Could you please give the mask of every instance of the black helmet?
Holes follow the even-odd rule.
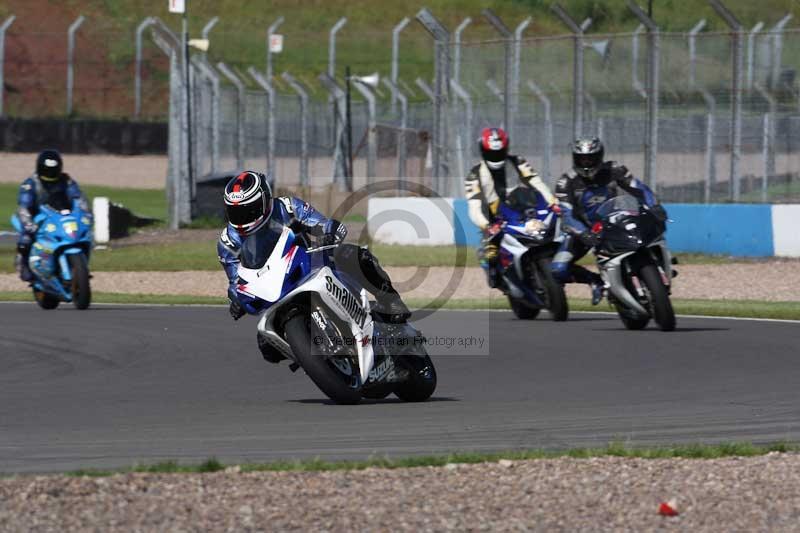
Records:
[[[37,158],[36,169],[36,173],[41,180],[49,182],[53,182],[57,181],[61,178],[63,165],[62,159],[60,154],[57,150],[49,149],[41,152]]]
[[[604,160],[604,147],[601,141],[597,137],[577,139],[572,146],[573,168],[577,174],[584,178],[590,179],[594,177],[602,164]]]
[[[245,171],[229,181],[225,188],[224,197],[226,216],[229,223],[233,225],[240,234],[249,235],[261,228],[269,220],[272,209],[272,192],[266,176],[260,173],[252,171]]]
[[[479,142],[479,146],[482,158],[491,169],[498,169],[504,166],[508,156],[509,146],[509,139],[506,133],[502,128],[483,128]]]

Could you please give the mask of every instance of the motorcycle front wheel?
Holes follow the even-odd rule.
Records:
[[[40,308],[47,310],[51,310],[57,308],[60,302],[58,297],[48,293],[34,289],[33,294],[36,302]]]
[[[653,315],[656,322],[662,331],[673,331],[676,326],[676,320],[674,311],[666,288],[662,280],[658,269],[653,265],[646,265],[640,269],[639,274],[648,291]]]
[[[80,310],[84,310],[89,307],[91,300],[91,291],[89,279],[89,271],[86,256],[82,254],[74,254],[68,256],[68,260],[71,271],[72,277],[71,289],[73,301],[73,305]]]
[[[569,309],[564,287],[561,283],[557,282],[553,276],[551,268],[551,261],[547,258],[541,258],[536,262],[536,266],[539,272],[539,278],[541,279],[547,294],[547,307],[554,321],[567,321]]]
[[[342,366],[337,365],[333,358],[323,355],[323,347],[319,340],[323,338],[324,332],[320,331],[306,313],[300,313],[287,322],[285,328],[286,339],[291,348],[296,360],[319,389],[332,400],[339,404],[358,404],[362,396],[360,388],[355,387],[357,367],[344,360],[338,361]],[[350,368],[350,375],[346,374],[343,369],[346,366]]]
[[[435,368],[432,361],[427,353],[422,349],[424,356],[420,355],[403,355],[401,364],[409,369],[409,376],[407,380],[397,385],[394,391],[395,395],[402,400],[408,402],[421,402],[429,399],[435,390],[437,383],[437,377]]]

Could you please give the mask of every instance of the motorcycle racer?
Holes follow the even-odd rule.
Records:
[[[38,153],[35,172],[21,183],[19,190],[17,215],[23,227],[17,242],[17,252],[15,263],[22,281],[29,282],[33,280],[33,275],[29,266],[29,258],[34,238],[38,228],[34,220],[39,211],[41,205],[48,205],[57,210],[73,210],[77,208],[88,212],[88,205],[77,183],[67,174],[63,172],[63,162],[60,153],[52,148]]]
[[[355,277],[357,281],[376,296],[377,305],[372,309],[387,322],[405,322],[411,314],[392,284],[388,275],[381,267],[376,257],[365,248],[343,242],[347,234],[347,226],[336,220],[327,218],[301,199],[294,197],[273,197],[266,175],[252,171],[245,171],[229,181],[224,191],[224,203],[228,223],[221,233],[217,246],[219,260],[229,280],[228,295],[230,302],[230,313],[236,321],[246,313],[237,296],[237,286],[240,251],[250,238],[255,239],[262,229],[268,230],[271,223],[288,227],[296,233],[302,233],[319,239],[321,245],[338,245],[334,253],[334,261],[340,269]]]
[[[613,161],[604,161],[604,146],[597,137],[576,139],[572,148],[573,167],[558,180],[556,187],[556,196],[562,209],[565,238],[552,263],[553,275],[564,284],[574,282],[589,284],[592,289],[592,304],[596,305],[601,301],[604,289],[602,279],[599,275],[575,263],[597,244],[597,235],[591,231],[591,226],[597,221],[595,215],[598,208],[607,200],[617,195],[619,189],[635,197],[662,221],[667,219],[666,211],[656,201],[654,194],[647,185],[635,178],[625,166]]]
[[[535,189],[556,213],[560,212],[556,198],[533,167],[522,157],[509,154],[509,139],[504,129],[493,127],[483,129],[478,142],[482,160],[472,168],[465,181],[466,196],[468,203],[468,211],[470,219],[483,233],[482,242],[478,252],[481,265],[486,273],[489,286],[495,289],[501,281],[497,267],[498,255],[498,243],[502,236],[502,225],[495,220],[500,203],[506,201],[506,193],[519,183]]]

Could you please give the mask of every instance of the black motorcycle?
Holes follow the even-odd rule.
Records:
[[[675,330],[676,320],[670,299],[673,261],[665,240],[666,217],[661,207],[649,208],[629,194],[621,194],[608,200],[597,209],[596,216],[599,220],[591,230],[600,237],[595,249],[599,271],[609,291],[608,300],[616,309],[625,327],[632,330],[644,329],[652,317],[663,332]]]

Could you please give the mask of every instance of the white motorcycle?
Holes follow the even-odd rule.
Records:
[[[258,325],[258,345],[265,358],[272,361],[288,359],[292,371],[302,368],[319,388],[334,402],[346,404],[358,403],[362,398],[381,399],[392,393],[404,401],[424,401],[434,393],[437,381],[435,367],[427,353],[425,337],[409,323],[393,324],[374,320],[366,290],[355,283],[347,273],[337,270],[332,252],[339,245],[312,247],[306,237],[274,222],[247,239],[241,251],[237,292],[244,309],[251,314],[260,314]]]

